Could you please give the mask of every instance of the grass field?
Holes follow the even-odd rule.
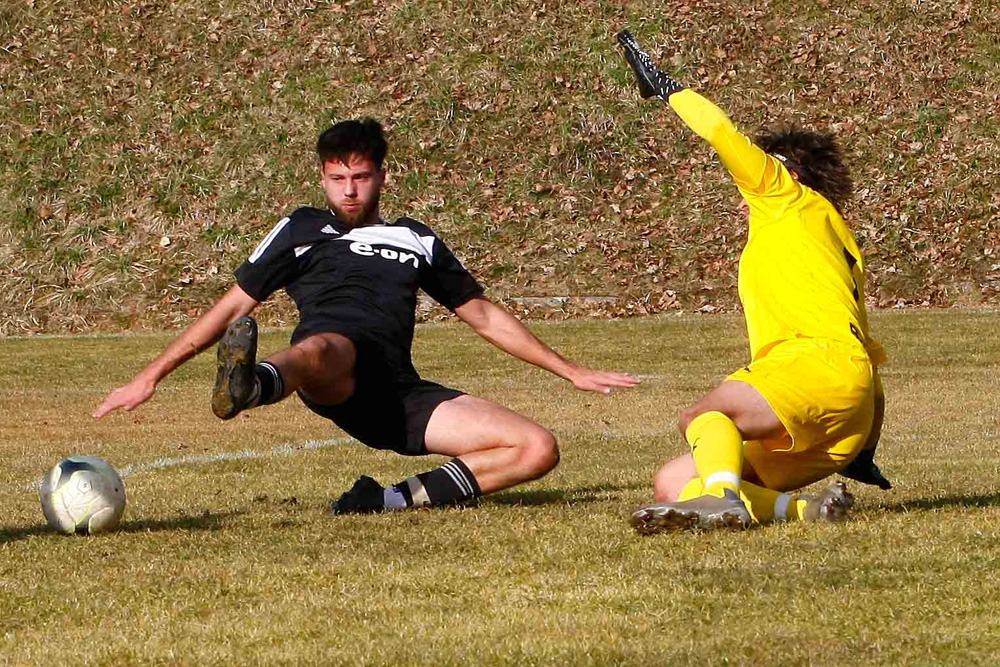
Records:
[[[623,515],[649,496],[651,475],[659,463],[683,449],[672,424],[678,411],[745,360],[742,324],[736,316],[666,316],[618,321],[580,320],[531,326],[563,353],[599,367],[628,371],[645,379],[640,388],[606,397],[577,392],[561,381],[497,353],[459,324],[424,325],[417,330],[416,362],[424,375],[521,410],[554,429],[564,455],[558,470],[538,482],[487,498],[477,507],[355,517],[332,517],[326,504],[365,472],[386,483],[428,468],[432,462],[366,450],[292,400],[221,423],[206,407],[212,360],[205,354],[167,379],[151,404],[95,423],[88,415],[108,389],[125,381],[168,340],[168,335],[0,340],[0,485],[5,507],[0,532],[0,664],[631,665],[993,665],[1000,652],[997,573],[1000,544],[998,412],[999,314],[925,311],[876,313],[873,325],[893,357],[885,372],[889,411],[879,459],[897,486],[888,492],[854,486],[858,509],[846,525],[775,525],[738,533],[635,536]],[[125,472],[130,502],[120,531],[92,538],[61,536],[44,526],[33,484],[59,459],[74,452],[103,456]],[[287,331],[262,336],[264,352],[283,346]]]

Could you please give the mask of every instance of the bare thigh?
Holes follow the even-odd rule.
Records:
[[[440,404],[431,415],[425,434],[425,445],[429,453],[455,456],[502,447],[518,447],[534,439],[552,437],[546,429],[530,419],[488,400],[468,395],[464,395]]]
[[[786,433],[786,429],[764,397],[751,385],[744,382],[726,380],[681,414],[678,426],[683,435],[692,420],[699,415],[711,411],[721,412],[732,420],[745,440],[770,439],[780,437]]]
[[[266,359],[278,368],[284,380],[286,396],[298,389],[314,402],[325,405],[335,405],[343,402],[353,394],[355,387],[354,373],[357,355],[354,343],[343,335],[332,333],[323,333],[310,336]]]
[[[483,493],[489,493],[542,477],[558,464],[559,454],[555,438],[549,431],[530,419],[492,402],[466,394],[440,404],[433,412],[425,432],[425,446],[428,452],[460,458],[473,473]]]

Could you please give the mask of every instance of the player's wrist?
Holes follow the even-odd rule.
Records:
[[[131,384],[136,386],[145,387],[151,389],[155,389],[159,382],[166,374],[159,369],[153,366],[149,366],[134,377]]]
[[[580,366],[572,362],[566,361],[566,365],[563,371],[560,375],[575,386],[578,386],[585,376],[583,367]]]

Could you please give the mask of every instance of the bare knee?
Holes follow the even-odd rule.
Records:
[[[286,363],[280,365],[282,372],[286,374],[286,386],[298,388],[311,399],[322,404],[337,404],[349,397],[354,392],[354,382],[353,378],[356,355],[354,344],[347,338],[338,334],[318,334],[302,340],[289,349]]]
[[[294,347],[300,351],[312,366],[321,367],[328,367],[332,365],[353,367],[356,352],[352,341],[338,334],[317,334],[309,337],[297,343]]]
[[[659,502],[672,502],[677,500],[686,484],[698,476],[692,457],[688,454],[677,458],[663,465],[656,474],[654,480],[654,499]]]
[[[535,426],[530,432],[525,434],[524,438],[519,446],[520,452],[518,463],[524,472],[527,479],[537,479],[548,473],[558,465],[560,456],[556,439],[550,432],[539,426]]]

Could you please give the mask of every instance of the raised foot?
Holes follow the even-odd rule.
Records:
[[[652,504],[642,506],[633,511],[629,518],[630,525],[641,534],[646,535],[669,531],[690,529],[711,530],[723,528],[742,530],[748,528],[751,523],[751,516],[742,500],[732,491],[726,490],[723,497],[705,495],[686,501]]]
[[[244,316],[230,324],[218,345],[217,358],[217,375],[211,398],[211,404],[214,415],[222,419],[230,419],[247,407],[252,399],[255,379],[254,372],[257,343],[257,324],[253,318]]]
[[[803,520],[811,522],[824,522],[837,523],[846,521],[850,509],[854,503],[854,496],[848,491],[845,482],[838,481],[833,483],[817,496],[808,497]]]

